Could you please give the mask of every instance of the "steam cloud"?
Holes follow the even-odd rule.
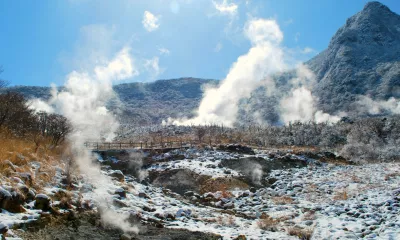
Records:
[[[393,97],[390,98],[386,101],[376,101],[366,96],[360,96],[358,103],[362,108],[361,111],[363,112],[367,112],[370,114],[379,114],[385,111],[394,114],[400,114],[400,100],[396,99]]]
[[[68,75],[65,85],[65,90],[59,92],[53,85],[52,96],[48,103],[35,100],[34,105],[39,107],[43,110],[60,113],[69,119],[72,125],[74,130],[69,137],[73,154],[81,172],[87,176],[91,184],[95,186],[94,195],[95,202],[98,202],[101,215],[104,222],[128,232],[138,232],[137,227],[131,226],[127,220],[128,216],[124,216],[108,208],[112,200],[108,190],[113,188],[112,182],[109,176],[101,174],[99,166],[92,163],[93,156],[91,152],[84,147],[84,142],[89,141],[112,140],[119,124],[113,115],[105,108],[106,104],[114,95],[112,84],[117,81],[138,75],[139,73],[135,68],[132,60],[129,54],[129,48],[124,48],[118,53],[114,59],[104,66],[96,66],[92,73],[86,72],[80,73],[75,71]]]
[[[282,49],[279,46],[283,39],[283,35],[278,26],[274,20],[256,19],[248,22],[244,30],[245,35],[250,41],[252,45],[247,54],[240,56],[232,66],[228,74],[218,87],[209,87],[205,92],[197,113],[197,117],[190,119],[168,119],[168,124],[185,125],[195,124],[197,125],[209,123],[222,123],[228,126],[232,126],[236,120],[238,109],[238,103],[240,99],[250,96],[251,93],[265,77],[281,71],[285,68]],[[267,84],[270,89],[275,87],[274,81],[266,79]]]
[[[290,122],[301,121],[299,122],[315,121],[316,123],[327,122],[334,123],[340,120],[341,117],[337,116],[333,116],[316,109],[315,99],[310,90],[315,82],[315,75],[304,65],[302,64],[297,67],[296,72],[297,77],[292,79],[291,83],[293,87],[289,95],[283,98],[280,103],[281,115],[282,121],[286,124]]]
[[[237,117],[239,101],[244,98],[248,98],[254,89],[262,85],[266,87],[268,95],[272,95],[276,85],[273,75],[287,70],[287,66],[284,52],[281,43],[283,39],[283,34],[275,21],[270,19],[255,19],[248,21],[244,29],[244,34],[250,41],[252,46],[246,54],[239,57],[233,65],[225,79],[221,81],[218,87],[210,87],[205,90],[203,98],[197,111],[197,116],[191,119],[169,119],[163,122],[164,124],[187,125],[199,125],[211,123],[223,124],[227,126],[233,126],[236,121]],[[296,70],[298,76],[291,80],[292,89],[289,94],[283,97],[280,102],[281,120],[285,123],[292,121],[308,121],[313,120],[319,122],[327,121],[332,122],[338,121],[340,117],[327,114],[317,110],[315,106],[315,100],[310,91],[315,80],[314,74],[304,65],[299,65]]]

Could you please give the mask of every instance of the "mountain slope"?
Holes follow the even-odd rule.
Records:
[[[191,116],[193,111],[198,108],[203,92],[203,87],[207,84],[216,84],[217,80],[193,78],[179,78],[181,79],[161,80],[149,83],[138,83],[140,82],[120,84],[113,87],[118,97],[109,103],[109,108],[120,117],[121,122],[133,122],[137,124],[146,124],[159,123],[164,119],[171,117]],[[5,89],[8,90],[18,92],[29,98],[34,98],[49,99],[51,96],[49,87],[23,86],[16,86]]]
[[[326,112],[333,113],[341,110],[348,112],[354,110],[355,106],[353,102],[357,100],[357,95],[367,95],[376,99],[387,99],[390,97],[400,97],[400,16],[393,12],[386,6],[378,2],[371,2],[366,4],[363,10],[347,20],[345,25],[340,28],[331,40],[327,49],[312,59],[307,63],[312,70],[316,73],[317,81],[314,92],[319,98],[320,108]]]

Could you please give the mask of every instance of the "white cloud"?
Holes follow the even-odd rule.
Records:
[[[238,9],[238,5],[232,2],[233,3],[229,3],[228,0],[223,0],[223,1],[219,3],[213,0],[213,4],[216,9],[217,10],[222,14],[234,15],[237,13]]]
[[[255,19],[246,24],[245,34],[255,46],[256,45],[266,42],[270,42],[274,44],[279,44],[283,39],[283,34],[280,29],[277,23],[273,20],[259,19]]]
[[[154,58],[145,60],[144,65],[144,66],[148,72],[149,72],[153,79],[154,78],[155,78],[164,72],[165,70],[164,68],[160,68],[159,63],[159,57],[152,57]]]
[[[166,48],[161,47],[157,50],[159,50],[160,55],[169,55],[170,54],[170,50]]]
[[[294,41],[297,42],[298,42],[300,37],[300,33],[298,31],[295,36],[294,34]]]
[[[158,29],[160,24],[159,23],[159,16],[155,16],[155,15],[148,11],[145,11],[144,14],[142,23],[144,28],[149,32],[150,32],[154,31]]]
[[[125,79],[139,75],[139,71],[135,67],[133,64],[133,61],[129,54],[130,48],[123,48],[118,54],[116,58],[105,66],[97,66],[94,70],[96,77],[101,81],[109,81]]]
[[[294,38],[295,42],[299,42],[298,41],[300,37],[300,33],[298,32],[296,33]]]
[[[214,49],[214,52],[220,52],[220,51],[223,47],[224,46],[220,43],[217,43],[217,44]]]
[[[306,48],[302,49],[301,53],[304,54],[308,54],[316,52],[315,51],[315,50],[309,47],[304,47]]]
[[[285,24],[286,26],[291,24],[295,21],[291,18],[289,19],[288,19],[284,22],[284,26]]]

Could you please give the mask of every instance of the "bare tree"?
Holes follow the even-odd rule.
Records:
[[[66,136],[72,131],[72,127],[68,120],[63,116],[56,114],[49,114],[45,112],[40,112],[36,114],[37,118],[37,131],[44,137],[50,137],[51,139],[51,143],[55,146],[56,146],[64,141]]]
[[[19,93],[8,92],[4,94],[0,94],[0,128],[5,127],[16,135],[22,136],[28,132],[34,130],[35,126],[35,117],[32,110],[28,107],[26,99]]]
[[[198,139],[200,143],[202,142],[204,137],[206,133],[206,127],[198,126],[197,128],[196,126],[195,132]]]
[[[5,80],[1,79],[0,80],[0,89],[7,87],[9,84],[9,82]],[[2,66],[0,66],[0,74],[4,71]]]

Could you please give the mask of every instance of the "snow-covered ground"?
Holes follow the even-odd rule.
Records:
[[[231,196],[225,196],[220,192],[201,195],[194,194],[184,197],[159,187],[141,183],[131,176],[125,176],[125,181],[113,181],[106,190],[115,202],[109,206],[117,212],[138,216],[144,221],[157,222],[168,228],[182,228],[194,231],[201,231],[219,234],[225,239],[231,239],[243,234],[249,239],[299,239],[287,233],[294,229],[313,230],[312,239],[355,239],[364,238],[387,239],[400,239],[400,163],[382,163],[380,164],[355,165],[311,164],[304,168],[296,168],[281,170],[273,170],[267,178],[273,182],[272,186],[251,190],[233,190]],[[232,161],[245,156],[239,154],[215,151],[198,151],[191,149],[184,154],[191,159],[165,161],[161,157],[158,163],[149,166],[148,171],[166,171],[166,169],[188,169],[199,174],[220,178],[241,176],[240,172],[230,170],[229,175],[224,167],[211,167],[211,165],[217,166],[223,158]],[[21,221],[29,221],[37,217],[36,210],[31,210],[22,214],[0,213],[0,224],[12,225]],[[83,200],[93,201],[93,194],[88,183],[81,182],[75,193],[82,192]],[[258,152],[259,156],[270,162],[265,152]],[[212,195],[212,199],[206,204],[200,200]],[[54,187],[46,190],[50,196],[54,193]],[[112,170],[104,170],[103,174],[110,174]]]

